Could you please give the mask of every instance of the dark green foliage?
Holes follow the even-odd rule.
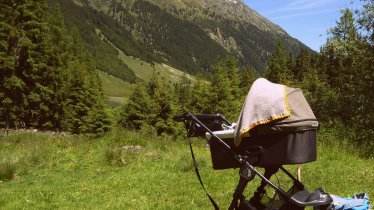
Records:
[[[325,64],[320,71],[326,75],[327,81],[331,84],[332,88],[338,93],[338,101],[342,108],[338,110],[337,116],[348,126],[356,128],[359,131],[356,137],[358,141],[363,141],[374,134],[374,127],[372,126],[374,122],[374,109],[372,105],[374,83],[373,85],[374,77],[374,49],[371,39],[373,32],[372,28],[366,28],[367,21],[362,21],[366,14],[372,14],[373,10],[373,1],[362,1],[365,3],[363,8],[357,12],[361,15],[357,21],[353,12],[347,9],[342,11],[342,16],[335,27],[331,29],[330,37],[325,45],[321,48],[321,56],[325,59]]]
[[[311,71],[313,63],[312,60],[312,54],[307,49],[303,48],[302,47],[300,54],[297,56],[295,64],[294,62],[293,64],[292,55],[289,55],[289,59],[292,59],[288,61],[289,66],[288,69],[292,71],[293,77],[296,81],[302,81],[304,78],[304,74],[307,74],[307,72]]]
[[[158,76],[154,76],[149,83],[148,93],[153,99],[157,105],[156,117],[151,125],[155,127],[158,135],[161,135],[162,133],[173,134],[174,130],[175,123],[173,119],[179,109],[177,106],[176,101],[175,95],[173,91],[171,91],[172,87],[164,79],[160,79]]]
[[[250,88],[254,81],[260,77],[258,73],[252,69],[250,68],[249,68],[240,72],[240,81],[239,88],[241,89],[242,93],[242,97],[245,97],[250,89]]]
[[[175,115],[187,112],[210,114],[221,113],[233,120],[236,120],[240,110],[242,96],[242,92],[239,86],[240,81],[238,65],[234,58],[230,57],[221,60],[212,66],[213,71],[212,80],[208,82],[199,78],[193,85],[186,76],[181,78],[180,82],[174,85],[174,88],[163,79],[155,72],[151,80],[148,84],[139,83],[135,88],[133,93],[128,103],[122,107],[119,119],[119,124],[124,127],[140,130],[149,126],[153,127],[156,131],[158,135],[165,134],[178,134],[178,128],[173,119]],[[254,80],[251,73],[247,72],[249,76],[243,77],[249,86]]]
[[[177,102],[180,106],[180,108],[179,112],[181,113],[190,112],[189,107],[190,103],[191,105],[192,89],[192,83],[190,79],[188,78],[187,74],[184,74],[174,86],[175,90],[175,93],[177,98]]]
[[[109,130],[110,123],[108,117],[104,111],[104,101],[103,103],[101,88],[98,77],[95,70],[95,64],[89,53],[85,50],[78,31],[75,27],[71,33],[72,39],[72,46],[71,50],[73,57],[71,57],[68,67],[69,74],[67,79],[68,83],[67,87],[68,95],[66,96],[66,100],[64,120],[64,128],[73,133],[88,133],[101,134]]]
[[[192,94],[189,108],[189,112],[196,113],[204,113],[208,114],[213,112],[210,107],[211,103],[211,99],[212,93],[211,94],[210,84],[206,81],[200,78],[199,77],[197,81],[194,85],[192,90]]]
[[[340,108],[340,104],[338,102],[338,94],[332,89],[330,85],[320,78],[316,69],[311,69],[307,72],[305,72],[305,76],[300,87],[303,90],[304,94],[308,101],[314,113],[320,121],[327,122],[331,122],[336,114],[338,109]]]
[[[131,96],[129,100],[129,103],[123,106],[120,115],[119,120],[119,124],[124,127],[127,127],[132,129],[139,130],[145,125],[149,123],[149,125],[154,117],[155,119],[157,106],[156,104],[147,91],[147,85],[143,83],[137,83]]]
[[[240,79],[239,78],[239,71],[237,61],[232,57],[228,57],[228,58],[221,60],[213,66],[212,84],[211,85],[210,105],[209,107],[213,113],[224,113],[228,118],[236,120],[239,114],[240,107],[242,102],[240,101],[241,97],[241,92],[239,88]]]
[[[59,83],[60,73],[49,66],[58,58],[49,47],[52,43],[50,42],[46,20],[47,13],[46,12],[47,4],[43,1],[5,1],[0,4],[1,12],[1,40],[2,46],[0,60],[2,77],[0,82],[1,90],[0,100],[2,103],[1,117],[6,127],[31,126],[45,128],[49,128],[53,126],[56,114],[53,109],[54,103],[56,99],[56,91]]]
[[[136,87],[130,99],[130,102],[122,107],[122,109],[119,120],[119,124],[124,127],[133,128],[131,129],[139,130],[147,126],[151,126],[155,128],[158,135],[165,134],[174,134],[176,125],[172,118],[178,113],[179,108],[177,105],[175,95],[170,85],[163,79],[159,78],[155,71],[150,83],[146,84],[139,83]]]
[[[0,99],[1,103],[0,116],[0,121],[4,127],[18,128],[22,127],[27,128],[31,127],[48,130],[54,129],[59,130],[63,129],[76,133],[101,133],[108,130],[108,119],[103,111],[103,107],[101,88],[95,73],[95,64],[90,56],[84,49],[79,35],[76,30],[69,34],[65,28],[59,5],[51,2],[48,8],[46,1],[26,1],[4,1],[0,3],[1,15],[1,23],[0,36],[1,40],[0,63],[1,76],[0,83]]]
[[[291,71],[289,68],[288,61],[289,63],[290,59],[287,59],[287,55],[283,42],[279,41],[278,42],[274,50],[274,52],[270,58],[267,65],[267,69],[265,73],[265,77],[271,81],[271,82],[285,84],[293,80],[293,76]]]

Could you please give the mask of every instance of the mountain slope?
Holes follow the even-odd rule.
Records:
[[[264,72],[267,60],[278,40],[283,41],[288,52],[298,53],[304,45],[291,37],[282,29],[257,13],[239,0],[104,0],[73,0],[76,8],[75,12],[79,14],[79,9],[85,12],[75,22],[97,28],[118,48],[122,50],[126,55],[141,59],[149,63],[164,63],[175,68],[191,73],[208,73],[210,66],[220,58],[230,55],[237,57],[242,68],[251,67],[260,73]],[[67,14],[72,6],[72,0],[60,1],[61,4],[70,5],[63,7],[63,12]]]
[[[198,25],[216,41],[228,51],[237,55],[242,65],[252,67],[261,73],[264,71],[267,59],[273,50],[277,40],[282,40],[289,52],[296,53],[300,52],[300,47],[305,47],[302,43],[288,35],[285,31],[262,16],[239,0],[151,0],[151,1],[178,17],[193,22]]]

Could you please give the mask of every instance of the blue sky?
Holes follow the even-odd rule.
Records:
[[[326,41],[328,28],[329,29],[334,26],[336,21],[340,19],[340,10],[346,7],[353,8],[352,3],[351,5],[352,0],[243,0],[247,5],[261,14],[274,23],[280,26],[285,30],[293,37],[299,40],[314,50],[319,51],[321,45],[323,45]],[[353,4],[357,5],[358,0]]]

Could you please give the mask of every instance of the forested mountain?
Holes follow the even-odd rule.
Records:
[[[287,51],[295,54],[299,53],[301,48],[305,46],[297,40],[292,38],[278,26],[272,23],[247,6],[240,0],[152,0],[97,0],[93,1],[83,0],[66,0],[59,1],[62,6],[62,10],[69,24],[75,24],[79,29],[83,38],[98,59],[108,59],[99,48],[106,48],[105,52],[110,55],[108,44],[98,42],[97,32],[98,30],[112,43],[128,55],[136,57],[148,62],[164,63],[189,73],[200,73],[209,71],[210,66],[220,58],[233,54],[239,61],[239,65],[243,68],[250,67],[260,73],[264,72],[267,60],[274,48],[277,40],[281,40],[286,47]],[[113,68],[105,67],[99,63],[103,70],[108,72],[115,76],[123,70],[113,73]],[[128,69],[124,67],[128,76],[121,76],[126,80],[134,81],[134,77]]]

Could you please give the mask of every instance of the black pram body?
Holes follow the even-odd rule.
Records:
[[[247,148],[259,146],[262,147],[262,154],[258,161],[253,166],[265,167],[281,165],[305,163],[315,161],[317,157],[316,140],[316,134],[318,127],[318,122],[310,107],[300,89],[290,88],[286,88],[290,108],[292,114],[290,117],[272,122],[267,124],[257,126],[247,136],[243,138],[239,146],[234,146],[234,140],[235,130],[233,126],[218,126],[219,120],[212,118],[213,122],[215,119],[217,123],[207,123],[214,126],[210,128],[213,129],[215,134],[219,137],[234,150],[239,154],[244,153]],[[226,148],[217,141],[214,141],[209,133],[206,133],[210,146],[213,165],[214,169],[238,168],[240,165]]]

